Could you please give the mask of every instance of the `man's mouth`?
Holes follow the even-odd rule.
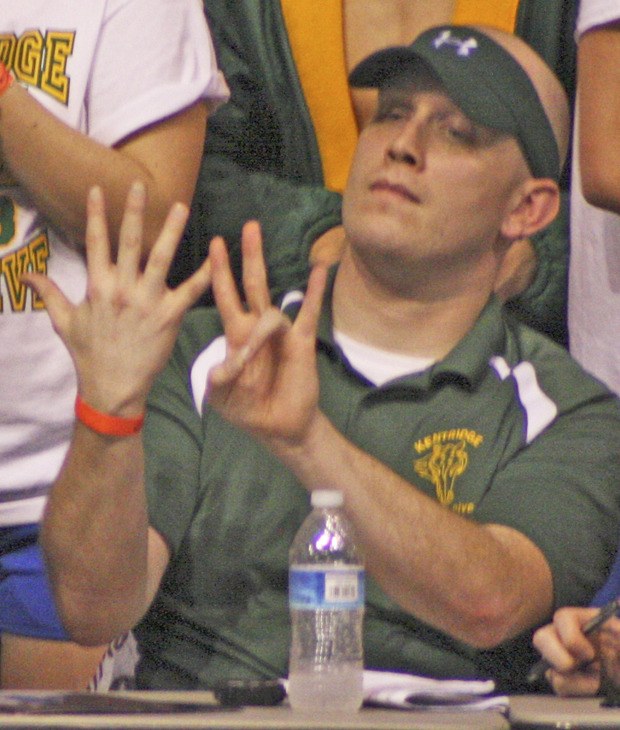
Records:
[[[370,185],[370,191],[387,192],[401,197],[412,202],[418,203],[419,201],[418,197],[404,185],[390,182],[386,180],[378,180]]]

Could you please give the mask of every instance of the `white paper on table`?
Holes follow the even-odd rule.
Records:
[[[370,704],[403,709],[455,709],[472,710],[495,709],[505,710],[508,706],[508,696],[493,695],[495,688],[494,680],[473,680],[435,679],[411,674],[370,670],[364,670],[363,693],[365,703]]]

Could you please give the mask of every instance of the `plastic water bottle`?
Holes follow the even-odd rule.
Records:
[[[289,551],[289,601],[292,630],[290,653],[288,694],[292,709],[317,711],[358,710],[362,703],[363,659],[364,569],[361,552],[356,542],[353,528],[342,508],[343,494],[334,490],[317,490],[312,493],[312,511],[300,528]]]

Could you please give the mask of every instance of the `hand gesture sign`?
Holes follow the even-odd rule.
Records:
[[[144,186],[136,182],[128,195],[119,237],[117,263],[112,261],[107,229],[103,196],[100,188],[93,188],[88,196],[86,243],[88,280],[86,298],[78,305],[72,304],[51,280],[41,274],[27,273],[22,280],[34,288],[44,300],[53,325],[72,356],[77,372],[79,393],[90,405],[104,412],[127,417],[143,411],[147,394],[155,377],[168,360],[184,313],[210,284],[210,266],[206,261],[193,276],[174,290],[167,288],[166,275],[188,216],[187,208],[180,203],[172,207],[144,268],[140,269],[145,201]]]
[[[239,297],[231,272],[223,239],[212,240],[210,251],[214,296],[223,323],[227,346],[226,361],[210,370],[207,388],[208,403],[229,421],[249,432],[271,447],[299,445],[307,434],[312,419],[318,411],[318,381],[315,352],[317,326],[326,277],[325,267],[316,266],[311,274],[304,300],[296,320],[292,324],[287,316],[271,305],[263,256],[260,230],[257,222],[249,222],[244,227],[242,236],[244,305]]]

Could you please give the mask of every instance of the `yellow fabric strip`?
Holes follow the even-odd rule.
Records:
[[[477,24],[488,25],[499,28],[511,33],[514,31],[519,0],[457,0],[453,20],[454,24]]]
[[[343,192],[358,136],[358,130],[350,95],[344,43],[343,1],[337,0],[281,0],[287,33],[303,91],[313,123],[321,157],[325,185],[329,190]],[[519,0],[457,0],[453,22],[459,24],[487,24],[513,33]]]
[[[340,192],[344,189],[351,161],[358,137],[358,131],[349,91],[344,43],[344,30],[342,0],[281,0],[289,40],[302,87],[314,126],[322,161],[325,184],[328,189]]]

